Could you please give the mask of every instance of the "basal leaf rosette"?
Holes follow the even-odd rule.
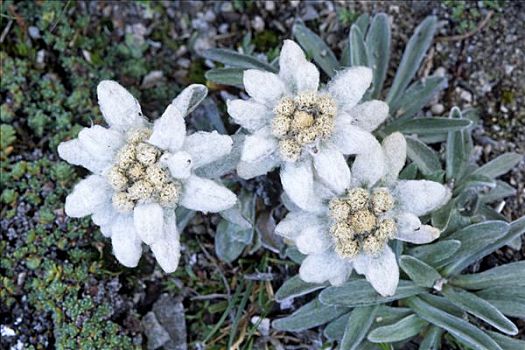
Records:
[[[382,151],[380,145],[371,133],[388,115],[388,105],[382,101],[374,100],[358,104],[372,82],[372,70],[367,67],[353,67],[341,71],[325,87],[319,88],[319,72],[315,65],[309,62],[300,47],[294,41],[286,40],[281,51],[279,62],[280,69],[278,74],[252,69],[244,71],[243,84],[251,99],[245,100],[240,99],[228,101],[228,112],[235,122],[239,124],[251,134],[246,137],[237,171],[240,177],[248,179],[265,174],[275,168],[280,167],[281,180],[285,191],[298,206],[306,210],[319,206],[314,188],[314,181],[321,179],[333,190],[340,192],[349,185],[350,173],[344,155],[356,154],[357,167],[371,157],[376,159]],[[326,165],[334,163],[333,169]]]
[[[440,231],[432,226],[422,224],[419,217],[428,214],[446,203],[450,197],[450,190],[440,183],[424,180],[399,180],[398,175],[406,160],[406,142],[401,133],[395,133],[384,139],[382,146],[382,156],[378,159],[370,159],[366,166],[353,166],[351,185],[337,192],[319,183],[317,194],[322,200],[323,205],[319,210],[307,211],[297,208],[289,213],[276,227],[276,233],[284,237],[295,244],[300,252],[307,255],[300,267],[300,278],[309,283],[323,283],[328,281],[333,285],[341,285],[347,280],[353,269],[359,274],[363,274],[379,294],[385,296],[394,295],[399,279],[399,269],[395,255],[388,243],[395,239],[418,244],[428,243],[439,237]],[[375,173],[367,170],[375,168],[385,169],[383,175],[378,179]]]
[[[218,159],[229,153],[232,146],[231,137],[213,132],[197,132],[187,136],[184,118],[205,98],[208,89],[201,85],[191,85],[181,92],[171,103],[160,118],[151,124],[143,115],[139,103],[124,87],[113,81],[102,81],[96,88],[101,111],[109,127],[97,125],[82,129],[77,138],[60,144],[58,150],[60,157],[72,164],[82,166],[94,173],[78,183],[71,194],[66,198],[65,211],[69,217],[82,217],[91,215],[94,223],[99,226],[104,236],[111,237],[114,255],[126,267],[136,267],[142,254],[142,242],[149,245],[159,264],[165,272],[172,272],[176,270],[180,256],[179,234],[176,223],[175,209],[180,206],[193,210],[207,212],[217,212],[233,207],[237,197],[225,187],[209,179],[196,176],[194,170]]]

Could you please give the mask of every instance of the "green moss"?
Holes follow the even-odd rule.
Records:
[[[278,36],[274,31],[266,30],[262,31],[262,32],[255,34],[253,41],[257,51],[266,52],[280,45],[280,41]]]

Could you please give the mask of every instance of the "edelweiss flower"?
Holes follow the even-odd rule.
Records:
[[[383,140],[384,162],[385,173],[379,181],[369,178],[366,172],[352,174],[365,181],[358,181],[367,185],[354,186],[335,192],[326,189],[319,192],[325,202],[324,207],[316,211],[293,210],[276,226],[276,233],[292,241],[302,253],[308,255],[302,263],[300,269],[300,276],[305,282],[320,283],[328,281],[333,285],[340,285],[346,281],[353,268],[360,274],[364,274],[366,278],[382,296],[394,295],[399,279],[399,271],[395,255],[388,245],[389,241],[395,239],[418,244],[427,243],[437,238],[440,233],[438,229],[428,225],[422,225],[418,217],[427,214],[446,203],[450,197],[450,191],[444,186],[436,182],[424,180],[397,180],[398,175],[406,160],[406,141],[400,133],[394,133]],[[366,166],[371,167],[383,166],[372,161]]]
[[[355,164],[359,167],[369,159],[381,156],[381,147],[371,133],[388,115],[388,104],[375,100],[357,105],[372,81],[372,70],[366,67],[354,67],[343,70],[324,88],[319,90],[319,72],[314,64],[307,61],[303,52],[297,44],[290,40],[286,40],[281,51],[279,62],[280,68],[279,74],[254,70],[245,70],[243,80],[244,86],[251,99],[228,101],[228,112],[234,121],[253,134],[246,137],[237,173],[245,179],[264,174],[276,167],[281,167],[281,179],[284,189],[293,201],[304,210],[320,204],[315,202],[314,180],[320,180],[332,190],[339,192],[348,187],[350,180],[350,173],[343,155],[357,154]],[[380,175],[383,169],[374,169]]]
[[[60,157],[72,164],[82,166],[94,173],[76,185],[73,191],[66,199],[65,208],[66,214],[72,217],[92,216],[93,222],[99,225],[104,236],[111,237],[114,255],[124,266],[133,267],[137,265],[142,253],[142,242],[149,245],[161,267],[167,272],[175,272],[180,256],[179,235],[176,224],[175,208],[180,205],[189,209],[207,212],[218,212],[235,205],[236,197],[231,191],[211,180],[194,175],[193,170],[216,160],[230,152],[232,144],[231,137],[216,133],[198,132],[187,136],[184,117],[194,109],[207,94],[207,88],[201,85],[191,85],[172,101],[162,116],[151,125],[143,116],[138,102],[125,88],[113,81],[103,81],[98,85],[97,92],[100,108],[109,128],[97,125],[81,130],[77,139],[61,143],[58,148]]]

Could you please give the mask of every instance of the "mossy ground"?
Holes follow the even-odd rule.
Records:
[[[267,341],[250,321],[251,316],[279,315],[278,306],[272,300],[273,293],[285,277],[296,272],[296,265],[279,255],[263,249],[245,254],[231,265],[214,258],[213,238],[218,217],[205,218],[199,215],[192,219],[182,238],[184,248],[180,268],[171,276],[161,273],[150,253],[146,253],[137,269],[130,270],[118,265],[111,252],[111,244],[88,219],[69,219],[63,214],[64,197],[86,173],[83,169],[71,166],[57,158],[56,147],[62,141],[75,137],[81,128],[96,123],[103,123],[95,97],[96,86],[101,79],[116,79],[124,85],[140,100],[145,114],[155,118],[184,85],[190,82],[204,82],[205,63],[188,44],[197,40],[191,21],[201,19],[207,10],[222,14],[220,19],[229,25],[231,35],[216,36],[216,46],[237,46],[250,26],[250,19],[254,14],[271,13],[275,20],[261,31],[253,33],[251,43],[256,52],[270,51],[269,58],[274,59],[279,41],[289,37],[294,16],[307,14],[308,6],[287,5],[282,11],[268,10],[264,2],[234,1],[229,11],[222,9],[224,2],[215,2],[190,11],[158,2],[138,2],[134,3],[53,1],[19,2],[1,1],[0,169],[1,173],[0,312],[2,323],[15,331],[15,337],[1,337],[1,348],[23,344],[28,349],[128,349],[146,347],[140,321],[162,292],[178,295],[185,301],[188,341],[192,348],[216,349],[231,348],[252,348]],[[277,201],[278,181],[271,177],[266,181],[258,180],[240,184],[258,197],[259,217],[271,218],[270,210]],[[344,7],[322,34],[335,49],[347,34],[348,26],[364,8]],[[308,332],[293,337],[273,335],[284,343],[322,346],[318,333]],[[510,104],[519,95],[509,86],[501,94],[502,102]],[[164,72],[160,81],[145,83],[144,78],[154,71]],[[422,13],[400,26],[409,30],[428,13]],[[311,27],[316,31],[322,19],[313,19]],[[459,11],[454,3],[449,10],[454,18]],[[260,225],[270,231],[271,219]],[[480,17],[470,11],[468,18],[475,21]],[[471,24],[459,27],[459,31],[469,30]],[[378,5],[396,15],[388,5]],[[235,131],[234,127],[224,120],[228,130]]]

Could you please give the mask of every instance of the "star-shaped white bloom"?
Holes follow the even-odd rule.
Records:
[[[97,92],[100,109],[110,128],[95,125],[81,130],[77,138],[60,144],[58,150],[60,157],[72,164],[82,166],[94,173],[76,185],[72,193],[66,198],[65,213],[72,217],[81,217],[89,215],[105,236],[111,237],[114,255],[126,267],[136,267],[142,253],[142,242],[149,245],[163,271],[172,272],[176,270],[180,256],[179,233],[176,225],[175,208],[180,205],[189,209],[206,212],[218,212],[232,207],[237,200],[233,192],[213,181],[195,175],[193,171],[226,155],[231,151],[232,140],[229,136],[211,132],[197,132],[187,136],[184,118],[206,97],[207,89],[202,85],[191,85],[181,92],[167,108],[161,117],[152,124],[143,116],[138,101],[124,88],[115,81],[103,81],[98,85]]]
[[[401,133],[394,133],[383,141],[383,166],[371,160],[366,166],[354,168],[353,175],[359,178],[358,183],[367,185],[353,186],[335,192],[321,186],[317,193],[323,200],[324,206],[316,211],[293,210],[276,226],[276,233],[293,242],[302,253],[307,255],[300,268],[300,276],[305,282],[320,283],[328,281],[333,285],[340,285],[346,281],[353,269],[364,276],[382,296],[394,295],[399,279],[399,270],[395,255],[388,245],[389,240],[397,239],[417,244],[429,243],[439,237],[440,231],[432,226],[421,224],[419,216],[426,215],[446,203],[450,198],[450,190],[440,183],[424,180],[398,180],[398,175],[406,160],[406,142]],[[366,169],[380,166],[386,171],[379,180]]]
[[[235,121],[252,134],[246,137],[237,171],[240,177],[247,179],[264,174],[277,167],[281,167],[281,179],[284,190],[300,208],[309,209],[319,206],[314,189],[314,182],[319,180],[333,190],[339,191],[349,186],[351,177],[344,155],[356,154],[356,167],[372,158],[381,157],[381,146],[371,133],[388,115],[388,105],[382,101],[374,100],[358,104],[372,82],[372,70],[367,67],[353,67],[340,71],[326,87],[319,89],[319,72],[315,65],[306,60],[304,52],[294,41],[286,40],[281,51],[279,62],[280,70],[278,74],[251,69],[244,72],[243,81],[245,89],[251,98],[247,100],[233,100],[228,102],[228,112]],[[369,169],[370,173],[375,172],[379,177],[383,169]]]

